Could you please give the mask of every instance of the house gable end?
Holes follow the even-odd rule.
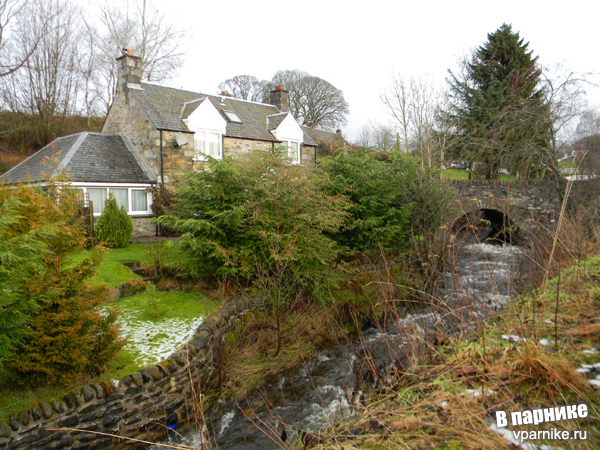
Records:
[[[198,104],[196,108],[187,116],[187,126],[191,131],[204,130],[214,131],[223,135],[227,133],[227,122],[208,98],[206,98]]]
[[[280,141],[286,140],[289,141],[296,141],[303,142],[303,138],[304,134],[301,128],[293,117],[289,112],[287,115],[275,129],[271,131],[274,136]]]

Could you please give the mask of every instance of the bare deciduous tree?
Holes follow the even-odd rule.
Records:
[[[345,99],[342,91],[325,80],[296,69],[292,70],[278,71],[271,80],[271,86],[282,85],[289,93],[289,105],[291,114],[303,125],[313,128],[328,130],[333,130],[347,123],[346,117],[349,112],[349,106]]]
[[[100,20],[103,29],[99,30],[89,27],[91,33],[96,34],[92,39],[98,56],[97,81],[100,95],[107,110],[116,92],[117,72],[116,58],[120,56],[123,48],[133,49],[135,55],[142,57],[144,78],[148,81],[163,81],[170,78],[177,68],[181,66],[183,56],[187,49],[187,43],[191,37],[190,31],[178,28],[175,23],[165,19],[164,14],[151,4],[151,0],[136,0],[132,2],[118,3],[110,3],[108,1],[101,6]]]
[[[26,48],[21,48],[17,55],[16,52],[17,48],[14,44],[14,39],[10,36],[18,27],[14,26],[20,16],[24,11],[27,1],[15,0],[0,0],[0,77],[4,77],[13,73],[23,66],[27,60],[36,49],[39,41],[48,30],[44,22],[36,31],[35,38],[28,42]]]
[[[600,134],[600,113],[596,110],[588,110],[582,114],[576,128],[575,133],[575,138],[579,140],[585,138],[594,136]]]
[[[361,130],[355,143],[355,145],[362,147],[370,147],[378,151],[386,153],[393,151],[395,147],[397,147],[398,136],[390,126],[380,124],[376,122],[371,122],[367,125],[364,125]]]
[[[429,76],[403,78],[400,74],[393,74],[389,86],[380,96],[386,112],[392,118],[392,127],[397,131],[399,150],[408,153],[414,153],[420,156],[423,165],[431,166],[436,158],[436,149],[439,149],[440,143],[437,139],[438,134],[436,130],[440,102],[442,97],[439,90],[435,88]]]
[[[16,19],[16,28],[13,33],[12,55],[17,60],[24,61],[20,70],[3,79],[3,98],[5,106],[16,112],[20,112],[38,117],[40,126],[34,131],[38,134],[39,143],[43,145],[53,138],[50,131],[50,123],[57,118],[69,116],[79,113],[80,98],[83,82],[78,65],[90,55],[84,50],[80,51],[81,31],[81,10],[64,0],[29,1]],[[47,27],[47,32],[39,39],[39,30]],[[36,48],[32,53],[30,48]]]
[[[230,95],[236,98],[259,102],[264,100],[265,94],[265,86],[269,83],[265,81],[259,81],[255,76],[247,75],[237,75],[219,84],[219,93]]]
[[[271,81],[259,81],[256,77],[248,75],[239,75],[227,80],[219,85],[219,89],[237,98],[266,102],[269,102],[269,92],[276,86],[280,85],[289,92],[289,109],[293,116],[303,125],[313,128],[328,130],[333,130],[347,123],[346,117],[349,112],[349,105],[345,100],[342,91],[325,80],[296,69],[297,70],[284,70],[276,72]]]

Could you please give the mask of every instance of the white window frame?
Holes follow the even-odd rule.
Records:
[[[301,141],[291,140],[282,140],[282,145],[288,148],[288,156],[292,159],[292,163],[295,164],[301,164],[302,162],[301,158],[302,154],[302,143]],[[292,147],[292,143],[297,145],[297,158],[298,159],[294,158],[293,152],[294,154],[294,148]]]
[[[209,157],[212,157],[219,160],[223,158],[223,137],[222,133],[214,130],[202,129],[194,130],[194,154],[193,161],[208,161]],[[204,152],[200,152],[196,145],[198,133],[204,133],[204,140],[205,149],[209,149],[210,142],[208,138],[210,134],[216,135],[218,142],[218,155],[214,156]]]
[[[128,206],[127,211],[129,215],[133,217],[138,216],[142,216],[153,215],[152,207],[152,193],[145,190],[153,186],[149,184],[137,185],[126,185],[114,183],[88,183],[81,183],[71,184],[70,186],[75,189],[81,189],[84,194],[87,194],[87,189],[91,188],[98,189],[106,189],[106,197],[107,199],[111,188],[120,188],[128,190]],[[146,197],[147,209],[144,211],[132,211],[133,206],[132,197],[132,191],[141,191],[146,191]],[[94,217],[99,217],[102,213],[93,213]]]

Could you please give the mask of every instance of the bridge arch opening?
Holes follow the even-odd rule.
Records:
[[[507,215],[502,212],[495,209],[483,208],[473,212],[464,214],[454,220],[451,228],[454,235],[469,235],[475,237],[475,241],[489,243],[519,245],[523,245],[523,234],[521,228]]]

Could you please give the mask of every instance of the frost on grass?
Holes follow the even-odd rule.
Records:
[[[503,334],[501,338],[510,342],[518,343],[521,342],[527,342],[527,339],[525,338],[520,337],[516,335],[507,335]]]
[[[162,320],[157,323],[146,321],[136,320],[129,312],[122,312],[119,322],[122,335],[128,339],[124,348],[136,356],[135,363],[144,366],[161,361],[167,358],[192,338],[199,325],[205,320],[203,316],[193,319],[170,318]]]

